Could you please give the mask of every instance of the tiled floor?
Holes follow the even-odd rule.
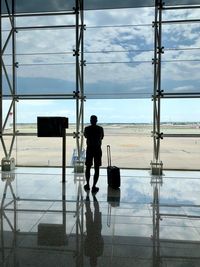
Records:
[[[83,189],[84,181],[84,175],[75,175],[72,169],[67,169],[66,184],[62,184],[61,170],[50,168],[17,168],[14,173],[1,173],[0,190],[1,203],[0,246],[0,266],[5,267],[87,267],[91,266],[112,267],[150,267],[193,267],[200,266],[200,172],[174,172],[166,171],[162,177],[152,177],[148,171],[121,170],[121,190],[112,190],[107,187],[106,169],[102,169],[98,185],[101,189],[94,197],[91,193],[87,194]]]

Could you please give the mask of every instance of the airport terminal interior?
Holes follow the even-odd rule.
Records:
[[[200,261],[200,132],[199,90],[200,48],[199,28],[200,18],[200,0],[144,0],[140,1],[118,0],[55,0],[38,1],[34,0],[1,0],[0,37],[1,62],[0,71],[0,159],[1,163],[0,178],[0,267],[66,267],[144,267],[200,267]],[[100,189],[96,194],[83,189],[86,183],[85,172],[85,139],[83,134],[85,126],[89,124],[89,115],[96,113],[104,129],[103,160],[97,185]],[[108,185],[107,160],[107,144],[111,145],[112,163],[120,168],[120,187],[114,188]],[[90,182],[92,187],[94,170],[92,167]]]

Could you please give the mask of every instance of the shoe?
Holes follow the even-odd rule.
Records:
[[[97,193],[99,190],[99,188],[94,186],[93,188],[92,186],[92,193]]]
[[[84,189],[85,191],[89,191],[90,189],[89,185],[87,183],[85,186],[84,184]]]

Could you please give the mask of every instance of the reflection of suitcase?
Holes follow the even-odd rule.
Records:
[[[108,185],[112,188],[116,189],[120,187],[120,170],[119,168],[115,166],[111,166],[111,154],[110,147],[111,146],[107,145],[107,150],[108,164],[107,171]]]
[[[109,186],[108,185],[107,192],[107,202],[113,207],[119,207],[120,205],[120,188],[114,189]]]

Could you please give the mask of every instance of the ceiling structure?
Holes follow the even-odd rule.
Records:
[[[63,0],[28,0],[30,1],[24,0],[15,0],[15,14],[26,13],[38,13],[43,12],[41,13],[48,12],[46,13],[53,12],[62,12],[71,11],[74,7],[75,0],[67,0],[69,1]],[[144,0],[140,1],[136,0],[115,0],[111,1],[105,0],[84,0],[84,10],[94,10],[111,9],[128,8],[151,7],[155,5],[155,0]],[[200,5],[200,0],[165,0],[163,5],[167,6]],[[2,13],[7,13],[6,11],[5,0],[2,3]],[[12,0],[8,0],[8,3],[11,7]]]

